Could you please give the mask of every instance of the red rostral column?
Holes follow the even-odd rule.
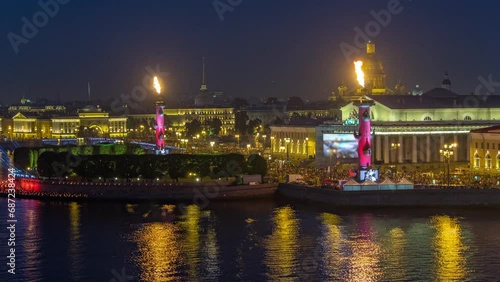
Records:
[[[367,169],[371,167],[371,154],[372,148],[370,114],[370,107],[374,105],[373,100],[364,100],[361,98],[354,103],[359,109],[359,131],[355,136],[358,140],[359,169]]]
[[[158,99],[155,103],[156,109],[156,121],[155,125],[156,135],[155,133],[156,141],[156,147],[155,154],[166,154],[165,147],[164,114],[164,108],[165,106],[161,96],[161,87],[157,77],[154,77],[154,86],[158,95]]]

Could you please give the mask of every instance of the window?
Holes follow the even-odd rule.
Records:
[[[464,119],[464,120],[469,121],[473,119],[469,116],[465,116]]]
[[[484,143],[481,143],[481,149],[484,149]]]
[[[475,145],[475,149],[478,149],[478,143],[476,141]]]
[[[495,144],[493,142],[492,144],[492,148],[494,151],[495,148]]]
[[[497,169],[500,169],[500,154],[498,154],[496,158],[497,161],[496,166]]]
[[[489,150],[489,143],[485,144],[487,145],[487,149]]]
[[[424,121],[431,121],[432,120],[430,116],[426,116],[424,119]]]
[[[480,166],[480,158],[478,154],[476,153],[474,156],[474,166],[475,168],[479,168]]]
[[[486,157],[486,161],[485,165],[486,169],[491,169],[491,162],[492,162],[491,158],[489,154],[487,154]]]

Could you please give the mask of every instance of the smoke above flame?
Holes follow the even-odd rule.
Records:
[[[357,78],[358,83],[363,87],[365,87],[365,83],[364,74],[362,68],[363,62],[361,61],[356,61],[354,62],[355,68],[355,70]]]
[[[157,93],[160,94],[161,92],[161,86],[157,77],[155,75],[153,83]]]

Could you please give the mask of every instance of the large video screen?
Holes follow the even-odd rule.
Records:
[[[331,150],[336,150],[336,154],[332,155],[337,158],[358,158],[357,148],[358,144],[357,140],[352,133],[348,133],[342,134],[323,134],[323,152],[325,156],[330,156],[330,152],[334,152]]]

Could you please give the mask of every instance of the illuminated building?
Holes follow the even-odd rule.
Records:
[[[108,112],[104,112],[101,108],[93,106],[88,106],[78,111],[78,116],[56,117],[52,118],[52,138],[75,138],[79,136],[88,137],[105,137],[122,138],[127,136],[127,117],[122,116],[114,117],[110,117]]]
[[[10,119],[2,118],[2,124],[4,128],[3,133],[6,138],[17,139],[31,139],[54,138],[75,138],[79,136],[88,137],[115,137],[119,138],[126,137],[127,133],[127,129],[126,125],[127,117],[122,116],[118,117],[110,117],[108,113],[99,108],[93,106],[89,106],[79,111],[78,116],[61,116],[51,118],[37,115],[18,113]],[[8,127],[4,124],[9,124]],[[8,121],[11,121],[10,125]]]
[[[203,124],[217,118],[222,122],[220,135],[228,135],[233,133],[234,131],[235,116],[232,107],[190,107],[188,108],[164,108],[165,124],[166,130],[172,133],[177,132],[183,133],[186,129],[185,124],[196,119]],[[148,125],[155,119],[155,114],[132,114],[127,117],[133,120],[137,127],[141,125],[141,124]],[[136,130],[139,128],[130,128]]]
[[[315,134],[316,130],[316,125],[304,126],[282,125],[284,126],[271,126],[271,147],[270,152],[273,158],[280,158],[284,159],[288,156],[289,159],[296,160],[301,160],[315,157],[316,138]]]
[[[488,173],[500,171],[500,125],[496,125],[491,127],[473,130],[470,133],[470,146],[469,150],[470,166],[474,171]]]
[[[46,137],[50,136],[50,132],[51,124],[50,119],[37,117],[37,115],[18,113],[12,117],[12,131],[4,132],[4,135],[9,138],[14,139],[37,139]]]
[[[375,49],[375,44],[370,41],[366,47],[366,54],[360,60],[363,62],[361,67],[365,76],[365,83],[364,87],[370,92],[375,95],[386,94],[386,75],[383,66],[382,62],[376,54]],[[358,89],[358,94],[360,93],[361,89],[362,88]]]
[[[34,103],[29,99],[25,98],[24,94],[19,104],[12,105],[8,107],[8,113],[11,114],[24,113],[41,115],[56,114],[62,114],[66,113],[66,107],[58,104],[48,105]]]

